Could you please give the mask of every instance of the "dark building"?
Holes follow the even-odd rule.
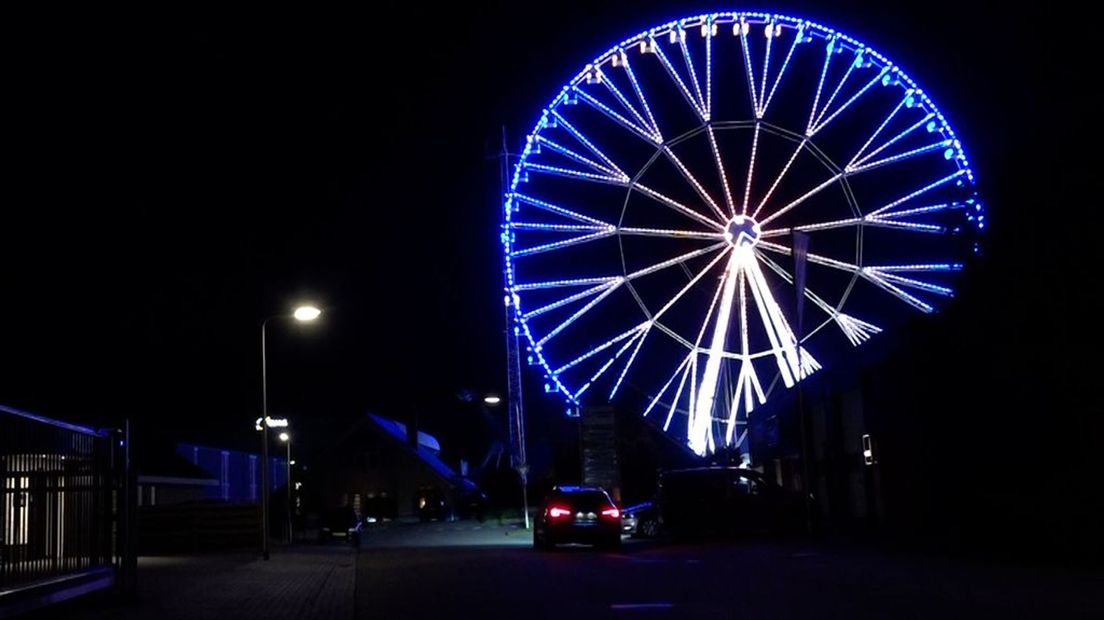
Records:
[[[325,468],[329,473],[322,482],[324,510],[330,511],[349,509],[368,519],[400,518],[421,515],[446,518],[454,514],[470,497],[480,494],[477,485],[442,460],[440,443],[432,435],[408,427],[404,424],[375,414],[367,414],[342,437]]]

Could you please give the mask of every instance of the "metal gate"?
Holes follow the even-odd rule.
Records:
[[[0,406],[0,574],[0,594],[9,594],[23,587],[89,570],[117,567],[122,473],[119,433],[87,428]]]

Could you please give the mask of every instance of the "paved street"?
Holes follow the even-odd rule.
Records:
[[[939,618],[973,617],[1028,618],[1104,618],[1104,575],[1076,575],[1050,570],[988,566],[978,563],[898,556],[828,546],[770,542],[742,542],[708,545],[669,545],[628,541],[620,553],[601,553],[575,546],[548,553],[535,553],[525,532],[501,527],[458,523],[392,527],[367,535],[358,559],[357,617],[362,619],[407,618],[616,618],[641,616],[679,618]]]
[[[350,547],[334,545],[274,549],[270,561],[264,563],[253,553],[243,552],[171,557],[144,557],[139,559],[137,600],[126,604],[114,599],[95,596],[34,614],[32,619],[62,617],[68,620],[131,620],[144,619],[167,620],[199,620],[228,618],[234,620],[298,620],[312,618],[351,620],[353,616],[354,568],[355,555]]]
[[[694,618],[1090,618],[1104,618],[1104,574],[1073,573],[1059,570],[988,565],[983,563],[885,553],[839,545],[752,541],[705,544],[673,544],[627,540],[621,552],[606,553],[579,546],[541,553],[532,550],[530,534],[520,528],[492,523],[387,524],[365,533],[360,552],[340,543],[275,549],[271,562],[262,562],[249,552],[141,559],[139,565],[139,598],[131,604],[95,597],[32,615],[31,619],[63,617],[68,620],[205,619],[228,618],[236,620],[360,619],[630,618],[637,617]]]

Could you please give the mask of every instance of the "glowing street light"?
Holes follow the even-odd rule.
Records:
[[[322,312],[321,309],[311,305],[304,305],[296,308],[293,314],[294,319],[300,322],[310,322],[319,318]]]
[[[501,398],[496,395],[489,395],[483,398],[483,403],[490,405],[496,405],[501,402]]]
[[[281,432],[278,436],[279,440],[283,442],[288,442],[290,439],[290,435],[286,432]]]

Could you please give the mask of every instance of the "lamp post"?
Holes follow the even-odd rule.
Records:
[[[292,528],[293,524],[292,515],[293,502],[292,497],[291,466],[292,466],[291,453],[291,435],[287,432],[280,432],[278,438],[286,444],[287,451],[286,456],[286,470],[287,474],[286,478],[287,490],[287,538],[289,543],[293,542],[293,532]]]
[[[266,330],[268,322],[275,319],[288,318],[288,315],[281,314],[268,317],[262,322],[261,333],[262,379],[262,421],[261,425],[262,445],[262,558],[267,561],[270,557],[269,544],[269,476],[268,437],[269,419],[267,407],[267,379]],[[295,308],[290,316],[300,322],[310,322],[316,320],[321,314],[321,310],[315,306],[305,305]]]
[[[527,489],[527,480],[528,468],[525,455],[524,433],[519,424],[515,434],[515,425],[508,421],[510,435],[511,461],[519,475],[522,489],[524,525],[527,531],[530,527],[528,498]],[[495,407],[501,403],[501,397],[493,394],[483,397],[484,405]],[[512,416],[514,412],[508,410],[507,415]]]

